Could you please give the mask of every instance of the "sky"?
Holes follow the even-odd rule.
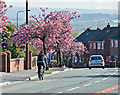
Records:
[[[41,7],[56,8],[75,8],[90,9],[116,9],[118,8],[117,4],[120,0],[28,0],[29,2],[29,6],[32,7]],[[8,5],[12,4],[14,6],[25,6],[25,4],[26,0],[4,0]]]

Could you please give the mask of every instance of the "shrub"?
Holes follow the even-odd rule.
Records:
[[[17,58],[25,58],[25,53],[23,51],[19,51],[17,52],[18,54]]]
[[[51,63],[56,64],[57,64],[57,60],[51,60]]]
[[[68,57],[68,67],[71,67],[71,57]]]
[[[32,56],[37,56],[39,53],[39,51],[35,46],[29,45],[29,48],[32,52]]]

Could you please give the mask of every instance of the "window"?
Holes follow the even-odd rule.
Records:
[[[102,45],[101,49],[104,49],[104,43],[101,43],[101,47]]]
[[[107,33],[111,30],[107,30],[106,33]]]
[[[117,61],[118,60],[118,56],[115,56],[115,60]]]
[[[88,35],[89,35],[89,33],[85,34]]]
[[[118,40],[111,40],[111,47],[118,47]]]
[[[118,47],[118,40],[115,40],[115,47]]]
[[[93,49],[96,49],[96,43],[93,43]]]
[[[54,60],[54,56],[53,55],[52,60]]]
[[[113,41],[112,39],[111,41],[111,47],[113,47],[114,46]]]
[[[90,43],[90,49],[92,49],[93,45],[94,44]]]
[[[97,43],[97,49],[101,49],[101,43]]]

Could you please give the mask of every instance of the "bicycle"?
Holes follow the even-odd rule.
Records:
[[[41,68],[37,70],[39,70],[38,75],[39,80],[43,80],[44,78],[43,79],[44,73],[44,68],[41,64],[39,68]]]

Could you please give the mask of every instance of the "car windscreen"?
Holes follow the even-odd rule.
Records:
[[[91,57],[91,60],[102,60],[102,58],[98,56],[94,56],[96,57]]]

